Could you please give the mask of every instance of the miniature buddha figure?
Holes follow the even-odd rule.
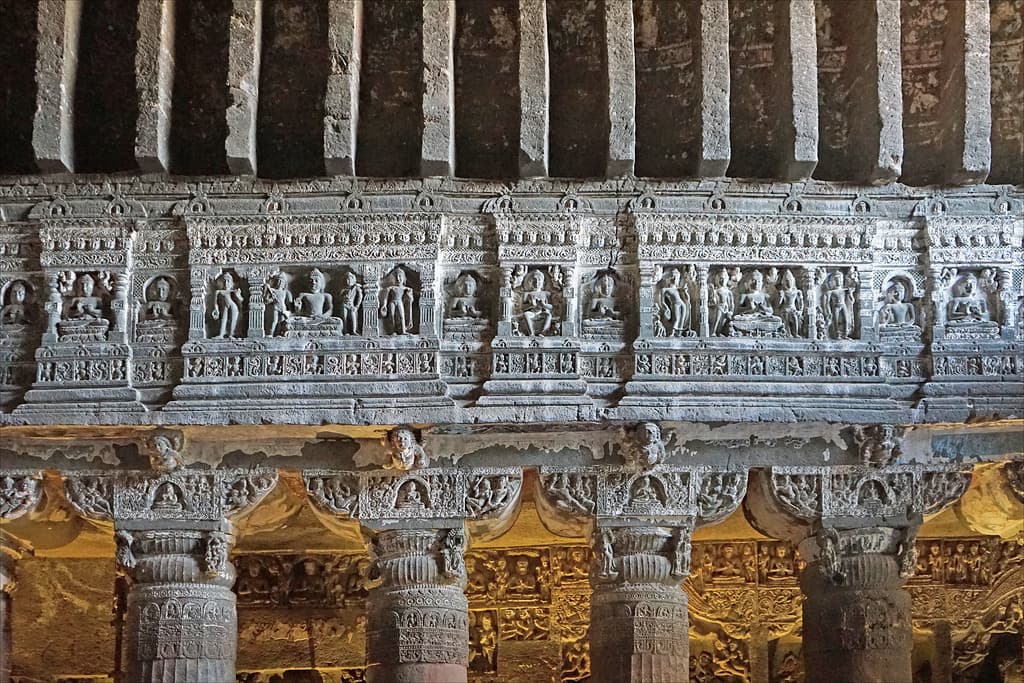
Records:
[[[944,581],[945,571],[945,559],[942,555],[940,545],[936,542],[932,542],[929,546],[929,550],[924,562],[925,568],[934,582],[941,583]]]
[[[333,309],[333,296],[325,291],[326,279],[319,269],[314,268],[309,277],[311,291],[300,293],[293,301],[295,315],[314,318],[325,318],[331,316]]]
[[[682,275],[678,269],[672,268],[666,274],[658,298],[661,311],[661,322],[667,335],[675,337],[687,335],[690,331],[690,298],[688,287],[682,284]]]
[[[745,580],[752,583],[756,581],[758,576],[758,559],[755,555],[752,546],[748,544],[744,546],[741,559],[743,567]]]
[[[710,324],[709,331],[712,336],[723,336],[727,334],[727,328],[735,309],[735,300],[732,290],[729,286],[730,278],[727,270],[723,267],[718,271],[714,281],[715,286],[709,297]]]
[[[760,271],[754,270],[749,276],[747,282],[747,290],[740,294],[737,304],[737,315],[750,316],[774,316],[774,310],[770,302],[770,298],[764,286],[764,276]]]
[[[213,319],[220,322],[219,333],[215,338],[220,339],[234,338],[240,314],[240,309],[243,300],[241,289],[235,286],[233,274],[224,271],[219,280],[221,287],[215,291],[212,314]]]
[[[403,268],[399,267],[392,272],[392,284],[384,288],[384,298],[379,313],[384,323],[386,333],[394,335],[412,334],[413,324],[413,309],[414,293],[412,288],[407,285],[407,276]]]
[[[28,290],[25,284],[21,281],[14,281],[7,290],[5,303],[2,309],[0,309],[0,324],[5,325],[24,325],[30,322],[29,312],[26,303],[28,295]]]
[[[744,574],[744,569],[742,561],[735,553],[735,546],[732,544],[726,544],[721,547],[721,552],[714,564],[712,570],[712,576],[717,579],[726,580],[743,580]]]
[[[307,558],[301,562],[301,569],[295,574],[291,585],[290,596],[291,601],[320,602],[325,596],[326,585],[318,564],[315,560]]]
[[[951,323],[963,323],[986,322],[991,321],[988,303],[985,297],[979,290],[977,278],[972,274],[968,274],[960,282],[958,286],[954,288],[954,295],[949,302],[947,320]]]
[[[731,322],[731,334],[740,336],[744,335],[757,336],[778,336],[782,334],[784,324],[782,319],[776,315],[771,302],[771,297],[765,286],[765,276],[760,270],[753,270],[747,275],[745,289],[737,296],[736,311]]]
[[[478,298],[477,294],[478,286],[477,280],[470,273],[462,273],[455,281],[453,287],[453,293],[450,303],[449,316],[453,318],[481,318],[483,314],[478,307]]]
[[[854,322],[854,315],[853,310],[855,298],[855,287],[847,287],[845,283],[845,275],[840,271],[835,271],[828,278],[829,285],[822,296],[824,313],[829,337],[833,339],[848,339],[853,332]]]
[[[170,281],[160,276],[147,291],[147,300],[142,309],[141,316],[144,321],[163,322],[173,321],[173,307],[170,298],[172,288]]]
[[[485,573],[477,567],[477,557],[468,553],[464,559],[467,579],[466,592],[470,594],[483,594],[486,592],[488,583]]]
[[[410,480],[400,486],[396,500],[395,507],[399,509],[410,508],[422,508],[424,505],[420,492],[415,482]]]
[[[263,568],[259,562],[250,560],[244,572],[240,572],[236,584],[235,591],[239,598],[248,600],[250,602],[269,602],[271,593],[270,582],[264,574]]]
[[[788,556],[788,552],[787,548],[784,544],[780,543],[775,546],[775,555],[768,563],[766,572],[767,578],[776,580],[789,578],[794,575],[793,562]]]
[[[786,332],[788,337],[799,337],[803,326],[804,310],[804,294],[796,285],[795,277],[791,271],[787,269],[783,274],[780,287],[777,294],[777,301]]]
[[[359,324],[359,315],[363,297],[363,291],[357,280],[356,274],[349,270],[345,276],[345,285],[342,289],[339,296],[344,334],[358,334]]]
[[[634,488],[631,503],[647,503],[658,502],[658,498],[650,479],[647,475],[639,478]]]
[[[326,278],[322,272],[314,268],[309,277],[310,291],[301,293],[293,301],[293,314],[285,320],[286,336],[334,336],[343,334],[342,320],[333,316],[333,296],[326,292]]]
[[[916,326],[916,317],[913,304],[906,300],[906,286],[899,280],[894,280],[885,291],[884,302],[879,313],[879,321],[881,325],[900,327]]]
[[[597,279],[593,286],[588,314],[590,318],[618,319],[622,316],[617,309],[616,302],[614,297],[615,281],[611,274],[603,271]]]
[[[95,281],[91,275],[86,274],[78,279],[78,295],[71,298],[66,313],[67,319],[94,320],[102,318],[102,299],[94,295]]]
[[[553,321],[553,306],[550,300],[550,293],[545,288],[545,276],[541,271],[535,270],[527,278],[527,285],[522,294],[522,300],[523,316],[528,333],[531,337],[545,334],[551,328]]]
[[[507,585],[508,592],[516,594],[531,594],[536,592],[537,588],[536,576],[530,570],[530,563],[528,559],[521,557],[516,560],[513,572],[510,574]]]
[[[158,490],[154,498],[154,502],[152,508],[155,511],[180,511],[182,507],[174,486],[169,483],[164,483]]]

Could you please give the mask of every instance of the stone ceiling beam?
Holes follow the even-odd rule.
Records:
[[[38,37],[35,69],[37,84],[32,143],[36,166],[44,173],[74,173],[75,160],[73,135],[75,91],[78,63],[78,52],[82,3],[78,0],[39,0],[37,20]]]
[[[776,4],[777,19],[774,48],[781,81],[778,87],[777,111],[779,123],[777,174],[780,179],[793,180],[809,178],[817,163],[818,133],[818,98],[815,8],[813,0],[784,0]]]
[[[175,0],[153,0],[139,3],[137,10],[137,45],[135,58],[136,89],[138,104],[135,139],[135,159],[142,173],[167,173],[170,169],[170,138],[173,82],[174,78]]]
[[[542,177],[548,174],[548,151],[550,124],[550,87],[546,8],[546,0],[519,0],[519,19],[520,41],[519,67],[520,110],[519,171],[521,177]]]
[[[229,89],[231,101],[226,112],[227,132],[225,147],[227,164],[231,173],[239,175],[255,175],[257,167],[257,114],[262,33],[263,0],[233,0],[230,27],[227,85]]]
[[[696,175],[702,177],[723,177],[731,159],[730,113],[729,16],[727,0],[702,0],[700,7],[700,33],[694,37],[699,45],[701,67],[700,71],[701,145]]]
[[[633,13],[631,0],[605,0],[604,7],[605,18],[608,84],[609,147],[606,174],[610,177],[628,176],[633,174],[636,156],[636,75]]]
[[[854,27],[850,33],[858,37],[851,41],[848,63],[850,94],[850,111],[851,139],[858,141],[851,152],[856,160],[855,167],[867,182],[874,184],[893,182],[900,176],[904,157],[900,6],[898,0],[858,0],[838,5],[843,24]]]
[[[424,67],[422,112],[423,118],[420,170],[422,176],[449,176],[454,174],[455,164],[455,98],[454,71],[455,3],[448,0],[423,0],[422,58]]]
[[[355,175],[356,144],[359,113],[359,95],[361,64],[361,49],[363,25],[363,0],[329,0],[327,33],[331,64],[325,96],[324,145],[324,164],[327,175]]]
[[[943,60],[948,71],[947,81],[940,106],[946,109],[942,120],[950,121],[952,126],[949,151],[948,180],[956,184],[983,183],[991,169],[991,116],[990,25],[989,3],[985,0],[967,0],[948,4],[950,16],[946,25],[947,33]]]

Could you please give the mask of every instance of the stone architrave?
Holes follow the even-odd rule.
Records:
[[[721,521],[738,507],[746,492],[747,474],[745,470],[719,470],[697,467],[685,468],[658,464],[650,467],[542,469],[540,479],[541,508],[550,518],[590,518],[593,559],[590,576],[593,593],[591,604],[590,637],[593,679],[597,683],[668,683],[688,679],[689,651],[688,597],[680,587],[690,572],[691,535],[695,527]]]
[[[377,582],[367,598],[367,659],[366,680],[370,683],[404,681],[456,683],[467,680],[469,624],[468,602],[463,591],[467,579],[463,556],[467,546],[466,522],[491,526],[515,509],[522,487],[522,471],[516,468],[486,469],[427,468],[362,472],[305,471],[304,476],[308,494],[316,509],[329,520],[337,515],[359,520],[371,554],[372,576]]]
[[[23,516],[38,505],[43,491],[41,472],[36,471],[11,471],[0,473],[0,521],[9,521]],[[15,585],[14,565],[19,552],[7,542],[4,535],[0,532],[0,683],[9,683],[11,675],[11,646],[12,640],[11,627],[12,601],[11,594]]]
[[[799,551],[809,564],[799,578],[805,598],[803,609],[803,655],[808,680],[841,680],[859,683],[886,681],[908,683],[912,680],[911,659],[912,644],[911,595],[901,587],[916,567],[915,537],[924,515],[934,514],[960,498],[971,480],[969,469],[896,465],[892,466],[776,467],[761,473],[745,504],[750,517],[763,532],[798,543]]]
[[[237,643],[236,598],[231,589],[236,575],[228,556],[234,539],[231,517],[256,505],[277,484],[277,471],[263,469],[196,471],[180,469],[168,472],[81,473],[65,478],[65,495],[73,507],[85,517],[114,522],[117,564],[133,579],[127,600],[125,635],[125,680],[141,683],[172,681],[183,683],[233,683]]]

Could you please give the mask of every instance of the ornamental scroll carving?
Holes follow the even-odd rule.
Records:
[[[116,473],[76,473],[65,477],[65,495],[73,507],[84,516],[95,519],[122,521],[133,520],[162,520],[203,521],[223,519],[244,511],[257,504],[277,484],[277,471],[271,469],[195,471],[177,469],[169,472],[146,473],[138,472]]]
[[[461,519],[482,520],[501,515],[518,501],[522,485],[522,470],[518,468],[476,468],[472,469],[426,468],[409,471],[378,470],[363,472],[342,472],[322,470],[307,470],[302,473],[309,496],[314,505],[325,513],[367,520],[398,519]]]

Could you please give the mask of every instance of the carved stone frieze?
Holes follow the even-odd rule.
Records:
[[[0,519],[7,520],[17,519],[35,508],[39,503],[43,493],[42,473],[38,471],[28,471],[6,470],[0,473]]]

